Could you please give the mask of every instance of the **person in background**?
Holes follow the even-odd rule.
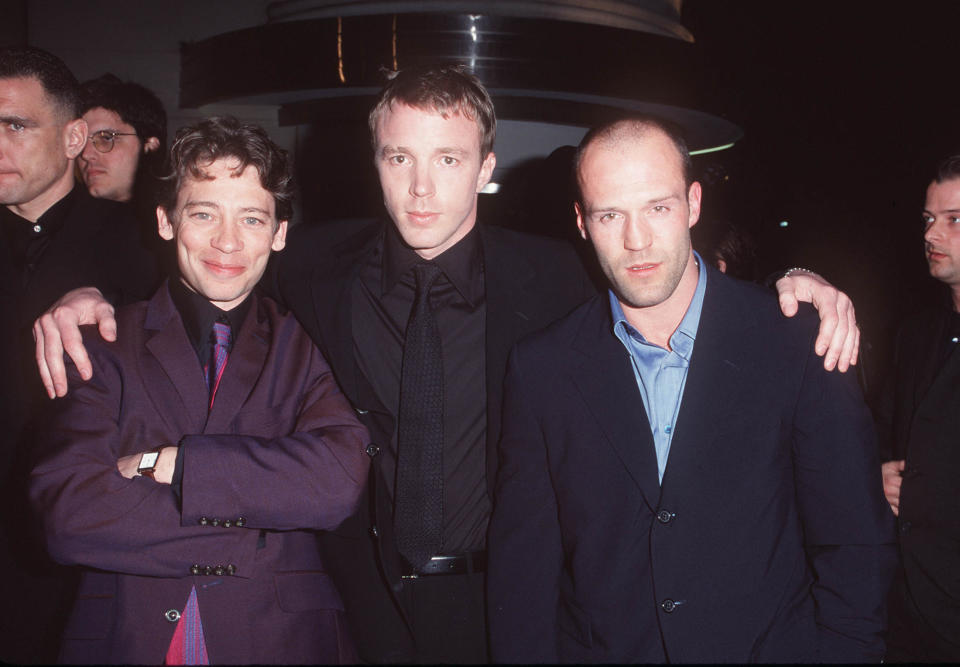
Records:
[[[893,370],[882,395],[878,414],[883,480],[887,499],[898,518],[901,561],[891,594],[888,662],[959,662],[960,658],[960,516],[960,450],[957,445],[960,422],[960,352],[956,351],[960,340],[960,154],[942,160],[929,182],[922,214],[924,248],[930,276],[940,283],[934,304],[916,311],[903,323],[897,335]]]

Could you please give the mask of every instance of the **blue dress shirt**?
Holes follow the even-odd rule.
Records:
[[[669,340],[671,351],[646,341],[642,334],[628,323],[618,299],[613,292],[609,291],[614,333],[626,348],[630,356],[635,377],[649,421],[655,446],[658,466],[658,478],[661,483],[667,463],[673,433],[678,415],[701,313],[706,283],[706,269],[698,253],[694,253],[699,267],[697,287],[691,302],[680,324]]]

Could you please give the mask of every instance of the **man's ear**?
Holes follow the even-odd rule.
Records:
[[[489,182],[492,177],[493,172],[496,165],[496,158],[495,153],[491,151],[483,161],[478,177],[475,192],[479,193]]]
[[[158,206],[156,211],[158,222],[158,232],[160,237],[165,240],[172,240],[174,237],[174,230],[172,222],[168,217],[165,207]]]
[[[576,217],[577,226],[580,232],[581,236],[584,240],[588,240],[588,236],[586,226],[584,222],[581,208],[579,202],[574,202],[574,206]]]
[[[77,118],[66,123],[63,129],[63,136],[64,150],[65,154],[68,159],[75,159],[83,150],[88,137],[88,126],[85,120],[81,118]]]
[[[156,137],[150,137],[143,143],[143,153],[149,153],[155,151],[159,149],[160,145],[159,139]]]
[[[690,186],[688,193],[688,205],[690,217],[688,227],[691,228],[696,224],[699,219],[701,208],[702,187],[700,183],[695,181]]]
[[[285,246],[285,242],[288,225],[288,221],[283,220],[279,222],[277,230],[274,233],[273,241],[271,247],[272,251],[281,251]]]

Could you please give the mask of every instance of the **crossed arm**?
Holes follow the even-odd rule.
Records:
[[[34,323],[35,355],[42,381],[50,398],[65,396],[68,389],[64,361],[64,351],[71,358],[83,380],[90,380],[93,370],[79,331],[79,325],[95,324],[106,341],[116,341],[116,325],[113,308],[95,287],[83,287],[68,292]],[[796,314],[799,302],[809,302],[817,309],[821,322],[815,345],[816,354],[824,357],[824,367],[828,370],[838,369],[842,373],[857,363],[860,334],[856,321],[853,303],[846,294],[838,290],[816,273],[801,271],[796,271],[776,282],[781,310],[789,318]]]

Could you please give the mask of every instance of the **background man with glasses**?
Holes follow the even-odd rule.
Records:
[[[30,329],[33,320],[64,292],[80,285],[96,285],[122,302],[149,296],[157,280],[154,258],[140,244],[136,224],[128,209],[119,203],[91,198],[83,187],[74,187],[74,164],[86,144],[88,129],[79,112],[79,86],[70,71],[58,58],[36,48],[0,49],[0,324],[0,486],[3,496],[0,537],[0,564],[6,576],[0,606],[0,659],[9,662],[52,662],[56,657],[59,622],[70,589],[62,573],[56,571],[30,537],[33,521],[26,511],[24,484],[29,445],[30,423],[44,394],[34,370]]]

